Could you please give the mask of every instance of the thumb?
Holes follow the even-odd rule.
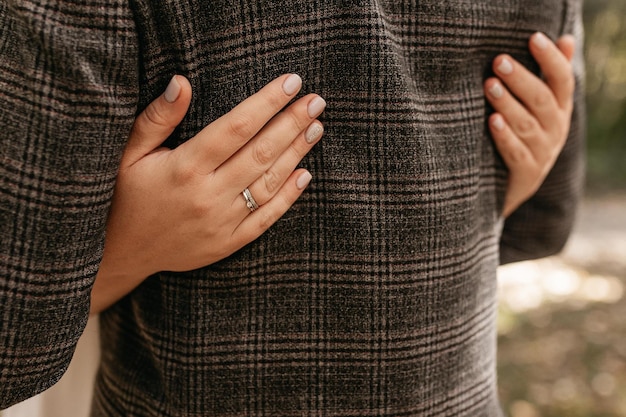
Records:
[[[163,94],[152,102],[148,106],[135,120],[121,162],[122,167],[130,166],[161,145],[180,123],[188,110],[191,98],[191,86],[188,80],[183,76],[175,75],[171,80]]]
[[[575,52],[575,38],[571,35],[564,35],[557,40],[556,44],[559,49],[567,59],[570,63],[571,62]]]

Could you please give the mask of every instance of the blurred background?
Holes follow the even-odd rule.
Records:
[[[626,0],[585,0],[588,122],[588,180],[586,196],[575,230],[563,253],[556,257],[502,267],[499,272],[500,304],[499,327],[499,382],[503,407],[510,417],[626,417]],[[90,381],[97,365],[92,359],[98,348],[98,328],[91,322],[80,344],[70,372],[64,376],[63,382],[41,396],[3,412],[1,417],[73,417],[87,415],[91,393]]]
[[[585,6],[588,124],[588,175],[586,195],[575,230],[563,253],[556,257],[502,267],[499,272],[500,304],[499,329],[499,385],[504,410],[512,417],[626,417],[626,0],[586,0]]]

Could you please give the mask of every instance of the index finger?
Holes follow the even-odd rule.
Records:
[[[541,69],[547,84],[553,92],[559,106],[563,109],[569,109],[572,104],[575,84],[572,66],[570,62],[571,53],[566,57],[567,51],[562,51],[550,40],[543,34],[538,32],[531,37],[530,44],[530,50]],[[574,42],[572,37],[571,42]]]
[[[260,131],[266,123],[274,117],[297,93],[301,89],[302,79],[296,74],[286,74],[270,82],[260,90],[240,103],[230,111],[207,126],[194,137],[179,147],[179,151],[188,152],[191,162],[196,164],[197,172],[209,173],[219,166],[233,155]]]

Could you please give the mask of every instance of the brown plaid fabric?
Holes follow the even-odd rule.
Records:
[[[503,224],[499,215],[507,174],[486,131],[487,106],[481,89],[495,55],[506,51],[536,70],[527,50],[528,36],[539,29],[554,38],[565,32],[580,34],[579,0],[432,1],[266,0],[222,1],[6,0],[0,5],[1,237],[0,268],[0,409],[52,385],[69,361],[87,316],[89,292],[101,253],[105,220],[118,160],[135,113],[160,94],[173,74],[188,76],[195,95],[188,116],[166,144],[175,147],[279,74],[295,71],[304,79],[303,92],[317,92],[327,100],[325,139],[301,163],[315,175],[311,186],[285,217],[259,239],[223,262],[190,273],[159,273],[101,316],[103,358],[94,401],[93,416],[501,416],[496,393],[496,268],[498,263],[543,256],[561,249],[571,226],[581,184],[583,121],[580,93],[570,139],[559,161],[538,195]]]

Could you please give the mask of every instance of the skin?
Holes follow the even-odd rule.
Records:
[[[299,77],[287,74],[276,79],[173,151],[160,146],[184,117],[191,99],[191,87],[184,77],[176,76],[164,94],[158,98],[136,119],[122,159],[108,222],[103,259],[92,292],[92,313],[101,312],[130,292],[149,276],[160,271],[186,271],[209,265],[228,256],[260,236],[292,206],[312,178],[309,172],[295,167],[322,136],[323,126],[317,119],[326,104],[318,95],[310,94],[297,100],[287,107],[302,85]],[[555,44],[535,33],[530,42],[530,49],[545,75],[545,83],[507,55],[498,56],[494,62],[495,77],[485,81],[486,96],[496,111],[488,120],[494,141],[510,171],[503,214],[507,216],[536,191],[553,165],[565,142],[573,105],[573,77],[570,63],[574,49],[573,38],[564,36]],[[260,207],[252,213],[246,206],[242,191],[247,186]]]
[[[508,187],[505,197],[503,214],[506,218],[525,201],[535,193],[553,166],[565,143],[569,131],[573,105],[573,96],[575,84],[571,62],[574,52],[574,38],[567,35],[561,38],[554,44],[544,34],[536,33],[530,38],[529,47],[531,53],[539,65],[544,76],[545,82],[533,74],[508,55],[500,55],[494,60],[493,67],[497,77],[486,80],[485,85],[486,97],[496,111],[489,118],[489,127],[496,146],[509,169]]]
[[[325,108],[325,100],[314,94],[306,95],[285,108],[301,87],[300,77],[287,74],[276,79],[208,126],[187,142],[173,150],[159,146],[182,120],[190,104],[191,88],[185,77],[176,76],[164,94],[158,98],[136,119],[122,159],[107,225],[104,254],[92,293],[92,314],[104,310],[135,288],[147,277],[159,271],[187,271],[211,264],[226,257],[258,237],[282,216],[293,204],[311,179],[311,174],[302,168],[294,170],[298,163],[322,136],[323,126],[316,118]],[[261,208],[252,213],[246,206],[242,191],[247,186]],[[282,87],[290,85],[288,92]]]

